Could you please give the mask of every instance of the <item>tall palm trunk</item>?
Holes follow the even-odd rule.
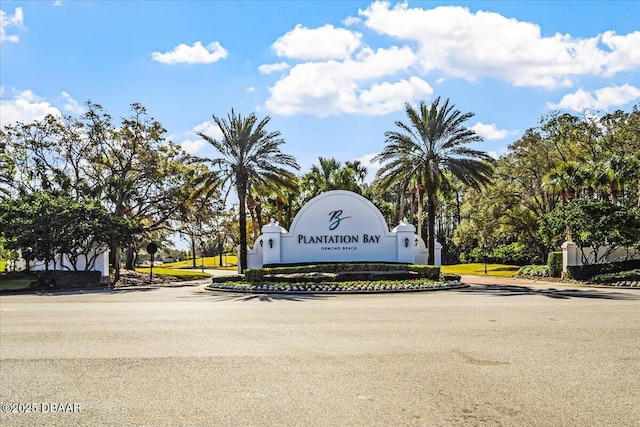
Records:
[[[416,197],[416,189],[417,188],[413,187],[410,192],[411,193],[410,212],[410,221],[413,222],[414,218],[415,211]]]
[[[277,216],[278,222],[279,224],[283,224],[283,212],[285,205],[285,204],[279,197],[277,200]]]
[[[424,199],[425,187],[419,182],[416,186],[418,196],[417,213],[418,218],[417,233],[420,238],[422,238],[422,228],[424,205]]]
[[[255,230],[255,238],[256,240],[261,233],[261,229],[263,224],[262,217],[262,203],[259,198],[256,198],[255,203],[255,209],[257,224],[257,226]]]
[[[400,193],[400,197],[398,213],[398,223],[400,223],[404,218],[405,217],[404,212],[406,203],[406,199],[405,192],[401,190]]]
[[[248,192],[246,199],[246,207],[249,212],[253,231],[253,240],[256,240],[259,234],[258,229],[257,231],[258,226],[256,216],[256,201],[254,197]]]
[[[239,216],[240,238],[240,273],[243,273],[247,268],[247,229],[246,206],[246,202],[247,192],[246,183],[238,180],[237,189],[239,200]]]
[[[435,192],[427,191],[427,205],[428,227],[428,240],[427,244],[428,250],[428,265],[435,265],[435,220],[437,204],[436,196]]]

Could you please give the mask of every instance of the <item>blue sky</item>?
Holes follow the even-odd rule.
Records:
[[[2,1],[0,41],[0,124],[38,119],[47,114],[81,114],[86,100],[101,104],[116,118],[128,115],[130,103],[139,102],[167,128],[169,139],[200,156],[212,156],[211,148],[198,138],[196,130],[217,136],[211,115],[226,116],[232,108],[245,115],[271,116],[270,130],[279,130],[286,142],[282,150],[297,157],[304,173],[320,156],[334,157],[341,161],[359,159],[365,162],[384,147],[384,131],[395,129],[394,121],[404,119],[404,102],[432,101],[436,97],[450,98],[460,111],[476,113],[468,124],[486,139],[475,147],[499,155],[528,128],[535,126],[541,116],[559,108],[577,114],[629,109],[640,101],[640,1],[543,1],[377,2],[359,1]]]

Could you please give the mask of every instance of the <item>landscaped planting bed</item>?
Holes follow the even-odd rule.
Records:
[[[213,290],[249,293],[324,293],[334,294],[357,293],[376,293],[439,290],[446,289],[455,289],[469,286],[457,281],[450,281],[444,282],[420,280],[413,280],[409,281],[369,281],[339,282],[324,282],[320,283],[310,282],[291,283],[269,282],[255,284],[244,282],[234,282],[214,283],[208,286],[208,290]]]
[[[439,267],[415,265],[384,263],[329,263],[315,265],[270,267],[259,269],[246,270],[245,280],[231,280],[227,278],[215,278],[208,289],[234,292],[257,293],[331,293],[335,294],[422,291],[466,287],[460,281],[460,276],[448,275],[440,277]]]

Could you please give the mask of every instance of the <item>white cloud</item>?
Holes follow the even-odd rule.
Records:
[[[491,124],[486,124],[479,122],[474,125],[471,128],[475,133],[488,140],[498,140],[506,138],[510,133],[508,130],[502,129],[498,129],[497,125],[493,123]]]
[[[636,31],[625,36],[616,35],[613,31],[607,31],[602,36],[602,43],[613,51],[608,55],[605,75],[610,76],[620,71],[632,70],[640,66],[640,31]]]
[[[566,109],[581,112],[592,109],[602,109],[606,110],[610,107],[618,107],[640,98],[640,89],[628,84],[620,86],[612,86],[599,89],[592,93],[588,92],[583,89],[579,89],[575,92],[564,96],[558,103],[547,103],[548,109]]]
[[[66,92],[62,91],[62,96],[63,100],[64,98],[65,104],[63,107],[64,110],[76,114],[82,114],[85,112],[83,107],[74,99]]]
[[[23,20],[24,21],[23,9],[20,7],[16,7],[13,15],[10,15],[3,10],[0,10],[0,42],[8,41],[9,42],[15,43],[19,41],[19,37],[16,35],[7,35],[6,31],[10,27],[15,27],[26,31]]]
[[[609,32],[588,39],[574,38],[567,34],[556,34],[550,37],[542,36],[540,27],[536,24],[508,18],[496,13],[480,11],[472,13],[466,7],[444,6],[431,9],[410,8],[407,3],[400,3],[391,8],[388,2],[375,1],[365,10],[360,10],[359,14],[365,18],[365,24],[376,32],[402,40],[419,44],[417,52],[424,71],[441,70],[451,75],[472,80],[483,77],[503,78],[517,86],[534,86],[550,88],[572,86],[575,76],[586,75],[597,75],[635,68],[640,65],[638,31],[621,37]],[[601,49],[599,45],[601,40],[609,49]]]
[[[54,6],[57,7],[62,5],[63,1],[61,0],[55,0],[54,2]]]
[[[194,154],[200,150],[207,145],[206,141],[202,139],[190,140],[192,139],[187,139],[180,143],[181,148],[186,152],[190,154]]]
[[[222,131],[220,129],[213,121],[206,121],[199,124],[194,127],[193,130],[194,133],[202,133],[206,135],[215,139],[219,139],[223,137]]]
[[[361,44],[361,34],[340,28],[336,28],[331,25],[326,25],[322,27],[311,29],[299,25],[275,41],[272,46],[278,56],[309,60],[344,59],[349,57]]]
[[[384,114],[401,109],[404,104],[432,94],[433,90],[428,82],[428,73],[436,71],[439,78],[434,83],[439,85],[455,76],[472,81],[483,78],[503,79],[515,86],[529,86],[549,89],[573,86],[580,76],[610,76],[621,71],[637,70],[640,66],[640,30],[623,36],[610,31],[587,38],[577,38],[567,34],[544,35],[538,24],[506,17],[497,13],[481,11],[472,13],[467,7],[445,6],[428,9],[410,6],[405,2],[394,5],[385,1],[375,1],[364,10],[359,10],[357,18],[347,17],[342,24],[363,26],[391,40],[390,47],[375,50],[368,46],[361,33],[328,25],[311,29],[298,25],[271,45],[279,56],[289,58],[287,63],[261,65],[259,69],[264,75],[276,71],[284,71],[269,89],[270,95],[261,107],[272,113],[287,115],[306,113],[322,117],[337,114]],[[496,128],[482,128],[489,138],[504,138],[510,133]],[[602,102],[613,94],[601,94]]]
[[[250,87],[246,87],[246,91],[250,93],[255,92],[256,90],[256,88],[252,86],[248,86]]]
[[[386,82],[374,85],[368,90],[363,90],[357,99],[361,102],[363,112],[372,115],[382,115],[401,110],[407,101],[418,99],[430,96],[434,92],[429,84],[420,78],[413,76],[408,79],[393,83]]]
[[[20,92],[15,92],[14,98],[10,100],[0,99],[0,125],[4,126],[18,122],[23,122],[28,123],[37,120],[42,120],[47,114],[51,114],[55,116],[62,116],[60,110],[49,103],[35,95],[31,90],[27,90]]]
[[[357,17],[349,16],[342,21],[345,26],[350,26],[354,25],[359,24],[362,22],[362,19]]]
[[[289,64],[285,62],[278,62],[280,63],[270,64],[265,64],[258,67],[258,69],[261,73],[265,74],[269,74],[276,71],[280,71],[289,68]]]
[[[190,131],[184,134],[185,139],[179,143],[183,150],[190,154],[194,154],[206,147],[210,143],[199,137],[198,133],[202,133],[215,139],[219,139],[223,136],[220,128],[211,121],[206,121],[197,125]],[[173,136],[169,139],[175,140],[179,139],[179,136]]]
[[[379,49],[375,52],[370,49],[364,49],[357,54],[355,58],[343,61],[309,62],[299,64],[295,66],[269,89],[271,97],[263,104],[268,111],[286,115],[301,113],[308,113],[320,116],[343,113],[384,114],[395,109],[401,109],[404,102],[411,101],[432,91],[428,84],[422,79],[415,77],[393,83],[377,81],[382,79],[389,80],[394,74],[407,70],[413,66],[416,60],[414,53],[407,47],[401,48],[393,47],[389,49]]]
[[[181,44],[175,47],[172,51],[164,53],[156,52],[152,52],[152,59],[158,62],[169,64],[187,63],[191,64],[212,63],[224,58],[229,54],[217,41],[209,43],[205,48],[199,40],[191,46],[185,44]]]

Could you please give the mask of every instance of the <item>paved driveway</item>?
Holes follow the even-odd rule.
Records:
[[[66,425],[109,426],[310,425],[314,426],[467,425],[570,426],[582,425],[637,426],[640,415],[640,291],[634,290],[610,290],[541,285],[480,284],[464,290],[368,296],[249,296],[208,292],[199,287],[163,288],[147,290],[74,294],[0,296],[0,401],[18,412],[34,408],[38,413],[1,413],[2,426]]]

